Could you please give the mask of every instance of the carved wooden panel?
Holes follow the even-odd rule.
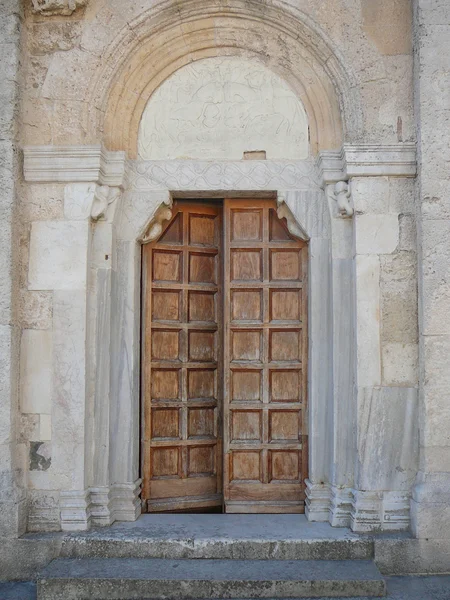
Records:
[[[143,459],[143,497],[147,500],[147,511],[189,510],[222,505],[222,427],[221,423],[222,395],[222,326],[221,267],[220,260],[222,232],[221,205],[177,202],[173,209],[173,217],[157,241],[143,247],[144,291],[144,348],[143,352],[144,428],[142,451]]]
[[[172,218],[157,241],[144,247],[144,379],[143,494],[149,511],[192,510],[224,505],[227,512],[303,512],[307,462],[306,365],[307,351],[307,244],[292,237],[283,221],[278,218],[274,200],[225,200],[225,205],[179,201],[174,205]]]
[[[224,491],[226,512],[303,512],[307,457],[306,374],[307,346],[306,300],[307,282],[307,243],[293,238],[282,221],[277,217],[275,203],[268,200],[226,200],[224,210],[225,233],[224,306],[225,335],[224,348],[225,385],[224,392]]]

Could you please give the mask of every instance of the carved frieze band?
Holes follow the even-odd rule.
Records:
[[[130,161],[127,171],[127,179],[126,186],[131,191],[139,191],[155,189],[167,189],[174,191],[232,190],[237,191],[290,189],[319,189],[319,182],[314,164],[310,161],[229,161],[197,161],[181,160],[179,161]]]

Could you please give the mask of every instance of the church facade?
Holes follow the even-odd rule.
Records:
[[[0,524],[6,573],[14,571],[13,561],[28,561],[22,535],[35,532],[78,531],[137,519],[144,512],[305,513],[308,520],[368,533],[398,532],[405,572],[443,572],[450,563],[450,41],[450,6],[446,0],[150,0],[6,0],[0,8],[0,142],[1,272],[0,295]],[[33,560],[44,565],[49,548],[40,541]]]

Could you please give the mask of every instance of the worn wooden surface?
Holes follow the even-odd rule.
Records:
[[[222,421],[220,412],[222,405],[222,362],[222,323],[221,206],[217,204],[177,202],[174,207],[173,217],[160,238],[155,243],[144,246],[143,252],[145,285],[144,298],[144,390],[143,493],[149,511],[204,509],[222,505]]]
[[[274,200],[228,200],[223,204],[179,201],[174,204],[173,217],[159,240],[143,248],[144,279],[143,384],[144,391],[143,478],[148,511],[207,509],[224,504],[226,512],[304,512],[304,481],[307,475],[307,244],[294,238],[277,216]]]
[[[225,243],[224,292],[224,445],[225,449],[224,478],[225,507],[227,512],[304,512],[304,482],[307,466],[306,369],[307,351],[306,295],[307,287],[307,247],[304,242],[293,239],[284,224],[277,218],[275,202],[271,200],[228,200],[224,204]]]

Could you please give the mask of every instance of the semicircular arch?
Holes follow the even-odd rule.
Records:
[[[133,21],[104,56],[103,67],[93,85],[87,106],[95,109],[88,108],[86,127],[95,131],[102,131],[104,145],[110,150],[125,150],[130,158],[137,158],[139,124],[148,101],[157,88],[177,70],[194,61],[205,58],[225,56],[241,56],[248,59],[256,58],[287,82],[302,102],[308,117],[311,150],[314,155],[321,149],[336,149],[340,147],[347,131],[360,129],[361,111],[352,76],[324,37],[302,13],[277,0],[270,4],[245,0],[234,0],[230,2],[215,2],[205,8],[205,3],[194,0],[184,0],[180,3],[169,0],[160,3]]]

